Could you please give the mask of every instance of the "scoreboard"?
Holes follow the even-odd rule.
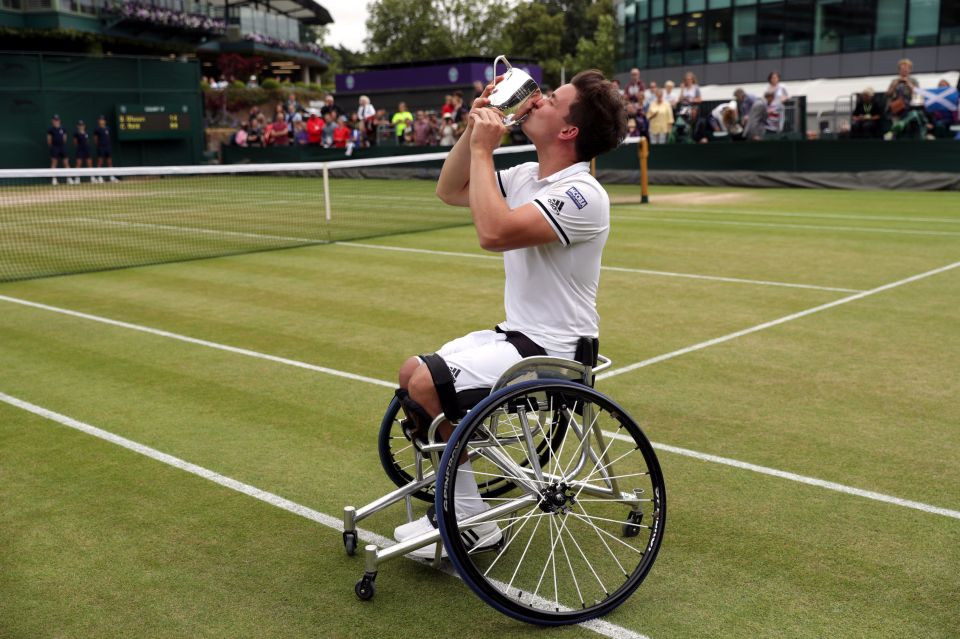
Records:
[[[118,104],[115,111],[117,119],[115,130],[119,141],[178,139],[190,137],[192,133],[191,113],[189,107],[183,104]]]

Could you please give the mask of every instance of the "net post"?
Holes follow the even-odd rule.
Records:
[[[330,194],[329,185],[329,173],[328,166],[325,162],[322,167],[322,174],[324,195],[325,217],[326,221],[330,222],[332,218],[331,215]]]
[[[648,192],[648,169],[649,143],[646,137],[641,137],[638,146],[638,153],[640,165],[641,193],[641,204],[649,203]]]

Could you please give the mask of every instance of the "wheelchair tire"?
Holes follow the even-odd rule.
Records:
[[[533,624],[550,626],[579,623],[606,614],[621,604],[640,586],[652,567],[662,542],[666,517],[666,494],[663,476],[653,448],[635,421],[615,402],[590,387],[567,381],[534,380],[506,387],[484,400],[457,426],[442,456],[435,498],[440,534],[451,561],[468,586],[484,601],[509,616]],[[461,529],[456,512],[458,462],[464,451],[478,450],[507,477],[525,476],[515,501],[504,499],[490,500],[488,507],[504,509],[494,521]],[[538,473],[520,469],[515,450],[496,445],[495,431],[504,420],[527,424],[533,421],[546,433],[561,429],[557,415],[567,416],[563,440]],[[545,404],[558,410],[544,411],[551,423],[545,425],[536,408]]]
[[[382,419],[378,436],[378,452],[382,467],[389,478],[398,487],[405,486],[414,480],[413,470],[415,461],[413,443],[406,438],[400,425],[402,410],[398,399],[393,396]],[[479,487],[483,497],[490,498],[502,496],[514,488],[513,482],[494,478],[479,482]],[[434,483],[419,490],[411,495],[415,498],[432,503],[435,498]],[[551,451],[547,449],[547,442],[541,439],[537,444],[540,463],[544,463],[550,456]],[[555,440],[561,439],[562,435],[558,429]]]

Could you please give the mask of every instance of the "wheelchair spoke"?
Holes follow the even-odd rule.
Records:
[[[568,536],[579,552],[582,558],[604,592],[609,592],[609,591],[599,576],[591,563],[583,551],[580,545],[576,540],[575,536],[568,530],[566,530],[566,521],[565,519],[564,526]],[[581,598],[581,603],[583,603],[582,596]],[[572,566],[571,571],[572,573]],[[579,594],[579,587],[578,592]]]
[[[579,585],[567,549],[566,544],[563,538],[563,533],[566,526],[566,521],[565,519],[562,526],[553,521],[553,523],[557,528],[557,535],[568,567],[580,602],[582,607],[586,606]],[[557,602],[559,605],[559,598]]]
[[[622,565],[616,555],[612,550],[602,535],[600,535],[599,530],[596,526],[593,526],[593,529],[598,538],[604,546],[619,568],[622,573],[626,576],[627,572]],[[581,512],[585,513],[583,507],[578,505]]]
[[[627,548],[637,553],[642,555],[644,551],[628,544],[609,532],[600,528],[584,517],[575,513],[571,512],[570,515],[582,521],[593,528],[598,532],[616,541]],[[621,521],[616,523],[622,523]]]
[[[525,547],[517,563],[509,583],[507,585],[507,591],[511,587],[516,577],[525,558],[538,529],[540,524],[544,520],[538,518]]]
[[[512,544],[519,536],[528,523],[536,517],[538,524],[540,519],[532,508],[531,512],[518,518],[514,518],[516,520],[505,528],[509,529],[517,523],[522,521],[520,527],[513,531],[509,540],[500,551],[492,563],[487,568],[484,572],[484,576],[488,575],[500,559],[506,552]],[[545,515],[545,513],[540,513],[540,515]]]

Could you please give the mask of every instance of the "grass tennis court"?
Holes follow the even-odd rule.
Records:
[[[339,534],[322,515],[339,520],[344,504],[361,505],[393,488],[377,461],[376,432],[396,369],[408,354],[432,350],[448,339],[502,320],[502,266],[479,249],[468,225],[347,242],[0,284],[0,637],[172,636],[468,637],[652,637],[956,637],[960,632],[960,401],[960,210],[955,193],[931,193],[655,188],[649,205],[633,204],[636,188],[613,185],[612,230],[600,281],[601,349],[615,364],[596,387],[625,406],[657,445],[669,492],[669,519],[660,556],[642,587],[600,627],[535,631],[483,605],[456,577],[402,559],[382,566],[375,600],[361,603],[352,592],[364,560],[345,556]],[[79,421],[311,509],[297,514],[77,429]],[[447,226],[458,214],[432,203],[430,182],[392,182],[377,198],[405,197],[416,214],[438,209]],[[404,515],[399,507],[363,522],[372,533],[388,536]],[[298,214],[323,214],[319,202],[285,205]],[[171,224],[171,217],[158,214],[146,224]],[[240,216],[256,209],[237,203]]]

